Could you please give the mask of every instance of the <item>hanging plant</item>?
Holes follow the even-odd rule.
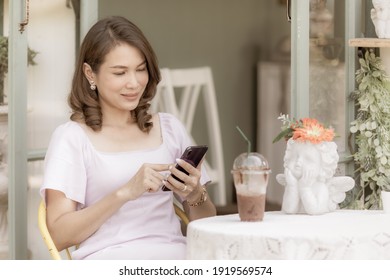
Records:
[[[356,81],[358,85],[358,89],[351,94],[351,98],[356,101],[357,112],[356,119],[350,123],[350,132],[355,135],[355,142],[357,150],[353,155],[354,160],[357,165],[357,172],[360,185],[356,190],[356,188],[350,193],[349,204],[349,208],[372,209],[382,209],[380,194],[381,190],[386,190],[390,191],[390,81],[383,67],[381,59],[370,49],[365,52],[364,57],[359,59],[360,68],[356,73]]]

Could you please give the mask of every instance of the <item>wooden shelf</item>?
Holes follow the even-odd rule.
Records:
[[[349,40],[349,46],[356,47],[370,47],[377,48],[386,47],[390,47],[390,39],[369,38],[355,38]]]

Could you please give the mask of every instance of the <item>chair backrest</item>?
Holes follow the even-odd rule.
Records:
[[[226,195],[225,174],[220,123],[219,120],[217,103],[211,68],[209,67],[201,67],[197,68],[173,69],[161,68],[162,81],[158,84],[156,96],[152,103],[152,112],[167,112],[172,114],[182,121],[192,138],[192,128],[194,122],[197,106],[200,105],[199,99],[203,99],[206,119],[207,132],[209,141],[209,159],[204,162],[206,169],[212,180],[212,184],[216,184],[216,190],[211,190],[214,195],[213,198],[214,203],[221,206],[226,205]],[[192,139],[195,144],[198,141]]]
[[[52,259],[57,260],[61,260],[63,259],[60,253],[55,245],[53,240],[47,227],[46,220],[46,207],[44,201],[42,200],[39,205],[38,212],[38,226],[42,237],[47,247],[49,252],[51,255]],[[185,231],[188,224],[189,220],[185,212],[179,206],[174,203],[174,209],[176,214],[180,219],[182,223],[182,230]],[[65,250],[67,258],[70,260],[72,259],[71,254],[71,248],[66,248]]]

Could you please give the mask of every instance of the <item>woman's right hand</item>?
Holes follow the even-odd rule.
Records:
[[[144,192],[157,192],[163,183],[163,180],[167,178],[162,174],[169,170],[170,164],[152,164],[146,163],[141,166],[137,172],[131,179],[123,188],[127,191],[128,200],[134,200],[141,196]]]

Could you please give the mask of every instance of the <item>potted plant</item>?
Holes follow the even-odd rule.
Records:
[[[279,118],[283,123],[282,130],[274,140],[274,143],[283,138],[287,140],[287,144],[284,159],[284,174],[276,174],[276,181],[285,187],[281,211],[290,214],[304,213],[312,215],[317,215],[335,211],[344,200],[346,196],[345,193],[355,186],[355,182],[350,176],[335,176],[339,157],[337,150],[337,145],[334,141],[335,133],[333,127],[327,127],[314,118],[290,119],[288,115],[281,114]]]
[[[8,37],[2,36],[0,36],[0,105],[2,105],[6,104],[6,102],[4,90],[4,82],[6,75],[8,72]],[[37,52],[28,48],[28,65],[36,65],[35,58],[37,54]]]
[[[358,89],[353,92],[350,97],[356,102],[356,119],[350,123],[350,131],[355,137],[356,151],[352,154],[357,167],[357,174],[360,186],[349,193],[348,208],[371,209],[382,209],[381,191],[390,191],[390,81],[384,69],[380,57],[376,56],[373,50],[369,49],[364,54],[364,56],[359,58],[360,68],[356,73],[356,81],[358,85]]]

